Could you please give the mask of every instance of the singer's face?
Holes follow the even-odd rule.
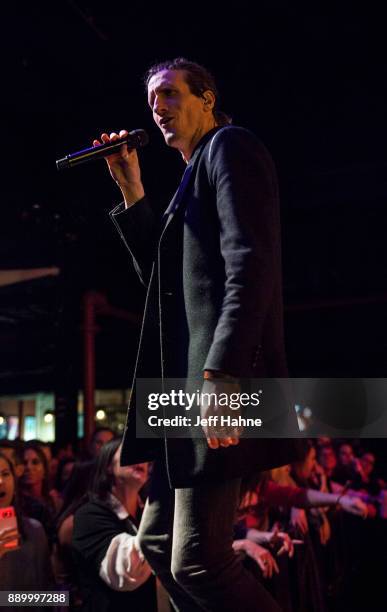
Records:
[[[204,92],[204,97],[198,97],[191,93],[190,89],[185,80],[185,70],[162,70],[151,78],[148,85],[148,102],[153,114],[154,120],[162,132],[167,145],[178,149],[182,154],[184,159],[188,161],[196,144],[202,137],[206,133],[216,125],[212,111],[214,100],[212,92]]]

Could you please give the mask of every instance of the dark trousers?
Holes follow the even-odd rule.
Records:
[[[233,526],[239,500],[240,478],[217,484],[206,484],[190,488],[170,490],[164,464],[161,460],[154,464],[149,493],[139,529],[139,543],[145,557],[168,592],[176,610],[180,612],[196,612],[203,610],[210,612],[280,612],[280,608],[265,589],[242,564],[240,558],[232,551]]]

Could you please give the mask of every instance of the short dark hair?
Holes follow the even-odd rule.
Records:
[[[215,97],[215,105],[213,111],[214,117],[218,125],[226,125],[231,123],[232,119],[225,113],[219,110],[218,106],[219,98],[219,92],[214,77],[206,68],[199,64],[182,57],[178,57],[173,59],[153,64],[147,71],[144,77],[144,82],[147,90],[150,79],[161,70],[184,70],[186,75],[185,80],[192,94],[200,98],[203,97],[204,92],[209,90],[212,91]]]

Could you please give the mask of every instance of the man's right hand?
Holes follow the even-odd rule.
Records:
[[[119,152],[110,155],[105,158],[109,168],[110,174],[121,190],[124,197],[126,207],[130,206],[142,198],[145,194],[141,179],[141,172],[136,149],[128,149],[127,145],[123,144]],[[114,132],[109,135],[105,133],[101,134],[100,140],[95,139],[92,145],[97,146],[103,143],[108,143],[128,135],[128,131],[122,129],[118,134]]]

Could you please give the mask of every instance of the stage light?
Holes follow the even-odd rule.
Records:
[[[100,421],[106,419],[106,412],[102,409],[98,409],[96,413],[96,419]]]
[[[51,411],[46,411],[43,418],[45,423],[48,424],[52,423],[54,419],[54,413]]]

